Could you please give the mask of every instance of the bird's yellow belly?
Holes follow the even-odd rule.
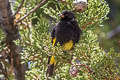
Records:
[[[67,42],[62,45],[64,51],[67,51],[72,49],[73,47],[73,41],[71,40]],[[56,38],[54,38],[53,41],[53,46],[55,46],[56,40]]]
[[[63,45],[63,50],[66,51],[71,50],[73,47],[73,41],[71,39],[70,41],[63,44],[62,47]]]

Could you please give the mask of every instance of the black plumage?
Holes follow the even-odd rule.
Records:
[[[61,46],[65,45],[67,42],[67,46],[69,47],[68,43],[71,42],[72,42],[72,44],[70,43],[72,47],[71,47],[66,50],[70,50],[74,47],[72,46],[76,44],[74,43],[78,43],[80,38],[81,33],[82,33],[81,29],[80,29],[78,24],[74,15],[71,11],[66,10],[64,11],[60,14],[61,19],[60,20],[53,29],[51,33],[52,40],[53,46],[57,45],[55,44],[59,42]],[[47,75],[50,76],[54,75],[53,74],[55,63],[55,61],[54,56],[49,56],[48,63]]]
[[[53,29],[51,34],[52,40],[52,42],[55,37],[56,39],[56,44],[58,41],[61,45],[64,44],[64,43],[69,41],[72,40],[75,45],[76,42],[77,44],[80,38],[80,35],[82,32],[78,25],[78,24],[74,15],[71,11],[66,10],[62,12],[60,16],[65,16],[60,18],[62,19],[56,24],[56,25]]]

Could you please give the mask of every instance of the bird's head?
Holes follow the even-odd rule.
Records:
[[[71,21],[75,19],[75,17],[73,13],[74,12],[72,12],[68,10],[65,10],[59,15],[62,21],[63,20]]]

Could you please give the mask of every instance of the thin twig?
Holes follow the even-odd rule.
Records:
[[[4,59],[4,57],[2,56],[0,56],[0,61]]]
[[[84,66],[88,71],[89,73],[93,72],[91,70],[87,65],[83,64],[78,64],[75,66]]]
[[[18,13],[23,6],[25,0],[22,0],[22,1],[19,7],[18,8],[18,9],[13,16],[15,16],[17,13],[18,15]]]
[[[82,29],[84,29],[89,25],[94,24],[94,22],[97,18],[96,17],[92,17],[91,19],[92,20],[88,22],[82,26]]]
[[[35,11],[46,3],[47,3],[48,0],[42,0],[37,6],[24,16],[15,22],[17,23],[21,22],[21,21],[31,14]]]
[[[90,66],[88,66],[84,64],[74,64],[71,62],[67,62],[70,64],[76,66],[83,66],[87,69],[90,74],[92,71],[89,67]]]
[[[3,66],[0,62],[1,66],[2,73],[7,80],[8,80],[8,75],[6,65],[5,57],[3,55],[4,59],[0,61],[4,62],[3,63],[4,65],[4,69]]]

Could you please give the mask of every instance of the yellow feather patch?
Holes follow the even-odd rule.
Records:
[[[63,44],[63,48],[65,51],[69,50],[73,48],[73,41],[71,39],[70,41]]]
[[[56,62],[54,56],[51,56],[50,63],[51,64],[55,64]]]
[[[56,38],[54,38],[53,41],[53,46],[55,46],[56,40]]]

